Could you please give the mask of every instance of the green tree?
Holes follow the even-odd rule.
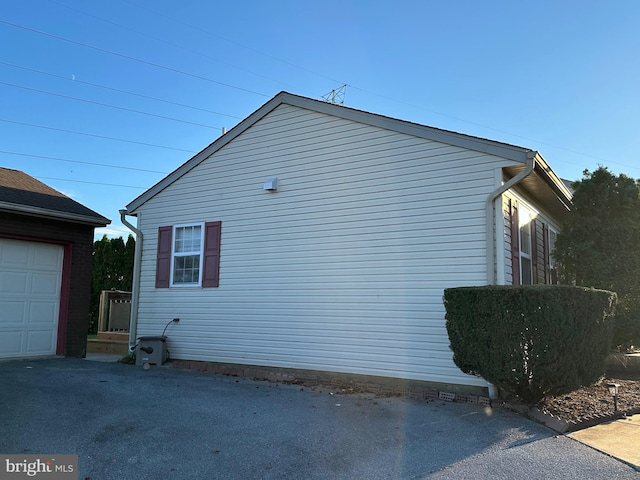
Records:
[[[105,234],[102,239],[94,242],[90,313],[90,333],[97,332],[100,295],[103,290],[114,290],[131,291],[132,283],[135,243],[133,236],[129,234],[126,244],[122,237],[109,239]]]
[[[584,170],[582,179],[573,183],[574,192],[572,209],[557,239],[555,256],[560,268],[560,279],[566,283],[615,291],[619,299],[616,317],[616,328],[614,336],[614,348],[640,344],[640,182],[623,174],[616,176],[603,166],[592,172]]]

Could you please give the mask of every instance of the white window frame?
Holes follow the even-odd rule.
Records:
[[[534,246],[532,241],[533,237],[531,229],[532,229],[532,222],[533,216],[531,210],[519,203],[519,217],[518,240],[518,248],[520,259],[520,285],[529,285],[533,284],[533,256],[532,254]],[[525,253],[523,250],[522,228],[528,228],[529,234],[528,239],[529,253]],[[527,282],[524,281],[523,268],[523,259],[528,261],[530,268],[530,276]]]
[[[171,250],[170,287],[198,287],[202,285],[204,246],[204,222],[196,222],[192,223],[178,224],[173,225]],[[199,255],[198,278],[197,282],[176,282],[174,274],[175,264],[176,257],[189,256],[194,256]],[[200,241],[199,250],[193,250],[186,252],[181,252],[177,253],[175,250],[177,238],[177,230],[180,229],[188,228],[191,227],[200,227]]]
[[[548,261],[548,265],[546,266],[548,273],[549,271],[548,278],[549,283],[553,284],[553,273],[555,270],[555,280],[557,284],[557,262],[553,256],[555,249],[555,245],[559,231],[555,228],[548,224],[547,229],[547,235]],[[552,234],[556,237],[555,238],[552,246],[551,238]]]

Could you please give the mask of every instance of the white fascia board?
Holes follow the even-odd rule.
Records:
[[[68,221],[70,222],[90,225],[96,227],[103,227],[111,223],[111,220],[104,217],[95,217],[82,215],[36,207],[5,202],[0,201],[0,211],[12,213],[16,213],[43,218]]]

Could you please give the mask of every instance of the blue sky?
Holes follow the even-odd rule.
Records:
[[[640,1],[524,1],[297,1],[112,0],[100,3],[75,0],[23,0],[2,5],[0,24],[0,166],[23,170],[112,220],[112,225],[96,234],[126,235],[130,232],[120,224],[118,210],[207,145],[282,90],[316,99],[346,83],[345,106],[538,150],[561,178],[580,179],[583,170],[605,165],[614,172],[640,178],[640,159],[637,150],[640,104]]]

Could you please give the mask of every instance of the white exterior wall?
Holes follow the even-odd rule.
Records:
[[[514,163],[507,160],[286,105],[282,105],[139,208],[138,226],[144,234],[138,327],[138,335],[159,335],[167,322],[177,316],[181,322],[167,328],[168,344],[172,358],[322,370],[484,386],[485,381],[462,373],[453,363],[445,324],[442,297],[445,287],[487,284],[485,200],[496,185],[494,169]],[[222,220],[220,287],[155,289],[154,285],[158,227],[165,225]],[[263,181],[276,174],[280,180],[278,193],[263,191]]]

